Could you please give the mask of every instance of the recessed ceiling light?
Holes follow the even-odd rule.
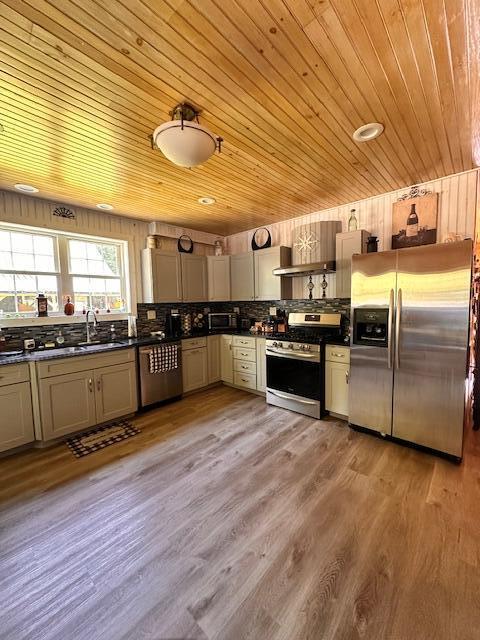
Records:
[[[358,128],[353,134],[353,139],[358,142],[365,142],[370,141],[376,138],[382,134],[384,130],[384,126],[380,123],[368,123]]]
[[[112,205],[104,203],[99,203],[101,204],[97,204],[96,207],[103,210],[113,210],[114,207]]]
[[[18,183],[14,185],[15,189],[25,193],[36,193],[40,190],[31,185],[19,183]]]
[[[200,197],[198,200],[199,203],[205,205],[211,205],[216,203],[216,199],[212,197]]]

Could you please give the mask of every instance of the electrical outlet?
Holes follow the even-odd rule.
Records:
[[[233,312],[239,314],[240,312],[240,308],[238,307],[234,307],[233,310]]]
[[[274,316],[278,315],[277,314],[277,308],[275,307],[269,307],[269,315]]]
[[[154,310],[147,310],[147,320],[155,320],[156,318],[156,311]]]

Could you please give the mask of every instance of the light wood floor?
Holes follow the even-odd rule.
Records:
[[[471,438],[463,466],[349,430],[345,423],[310,419],[266,405],[262,398],[224,387],[208,390],[137,419],[142,435],[77,461],[63,444],[48,450],[26,452],[0,461],[0,639],[5,640],[159,640],[165,638],[214,639],[351,640],[479,640],[480,620],[480,449]]]

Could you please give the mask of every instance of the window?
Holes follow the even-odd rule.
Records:
[[[47,295],[49,312],[54,315],[62,310],[66,297],[70,296],[77,312],[81,313],[84,309],[91,308],[101,311],[121,312],[126,311],[125,242],[56,233],[46,233],[39,230],[24,230],[18,227],[0,226],[0,316],[13,317],[35,315],[37,307],[36,299],[39,292]]]
[[[121,265],[121,253],[118,245],[89,241],[68,239],[68,250],[69,272],[72,277],[73,285],[72,289],[74,298],[75,309],[80,311],[84,308],[92,308],[107,309],[119,311],[124,310],[124,301],[122,296]]]
[[[49,311],[59,311],[58,254],[58,245],[54,236],[16,231],[4,229],[0,229],[0,312],[16,315],[34,313],[36,309],[36,298],[39,292],[44,292],[48,299],[48,305]]]

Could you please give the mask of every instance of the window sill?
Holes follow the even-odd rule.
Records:
[[[0,318],[0,327],[22,327],[48,325],[54,325],[58,324],[65,325],[77,323],[85,323],[85,314],[69,316],[62,315],[43,317],[36,317]],[[113,313],[98,314],[96,317],[99,322],[109,321],[128,320],[128,316],[132,315],[126,312],[118,313]]]

